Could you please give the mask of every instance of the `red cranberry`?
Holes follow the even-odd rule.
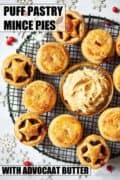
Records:
[[[111,22],[109,21],[105,21],[105,23],[107,26],[111,26]]]
[[[112,173],[113,169],[114,168],[110,165],[107,165],[106,169],[108,169],[106,170]]]
[[[7,39],[6,44],[8,45],[12,45],[13,42],[11,40]]]
[[[8,39],[13,42],[16,42],[16,38],[12,36],[9,36]]]
[[[112,9],[112,10],[114,13],[118,13],[119,12],[119,8],[118,8],[114,6]]]
[[[27,161],[23,162],[24,166],[32,166],[32,163],[30,161]]]
[[[15,42],[17,41],[15,37],[11,36],[10,36],[8,37],[7,38],[6,43],[7,45],[11,45]]]

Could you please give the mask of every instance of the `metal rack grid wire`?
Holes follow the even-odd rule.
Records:
[[[46,155],[55,159],[70,163],[79,164],[79,161],[76,157],[76,147],[74,146],[71,148],[66,149],[62,148],[61,149],[56,147],[52,145],[48,137],[46,137],[46,138],[42,144],[35,147],[35,149],[36,149]],[[58,93],[57,101],[56,105],[52,111],[42,115],[43,118],[47,124],[48,127],[50,125],[49,124],[53,118],[60,114],[68,113],[71,114],[65,107],[61,101],[59,93],[59,88],[60,75],[58,76],[48,76],[41,73],[37,70],[36,69],[36,74],[34,78],[34,80],[40,79],[43,80],[47,81],[51,83],[55,86]],[[18,53],[22,53],[32,58],[34,64],[36,60],[36,54],[39,47],[43,44],[47,42],[51,42],[56,40],[52,37],[51,33],[47,33],[45,38],[44,38],[38,43],[36,39],[34,37],[35,33],[31,33],[24,41],[20,46],[18,50],[17,51]],[[15,88],[12,86],[8,85],[8,105],[10,113],[11,119],[12,117],[13,122],[15,122],[16,117],[23,113],[27,111],[23,105],[22,102],[22,96],[24,89],[19,89]],[[88,30],[99,28],[105,29],[111,33],[115,40],[119,33],[120,35],[120,26],[119,24],[104,18],[97,17],[93,16],[84,16],[85,20],[88,25]],[[86,136],[90,134],[99,134],[98,126],[97,125],[98,116],[88,117],[76,116],[77,118],[81,120],[84,127],[84,136]],[[71,61],[69,66],[81,62],[85,60],[80,51],[80,45],[69,45],[67,46],[66,46],[70,54]],[[120,62],[119,58],[115,55],[112,59],[112,60],[108,62],[103,64],[102,66],[110,72],[111,76],[116,65]],[[111,150],[111,158],[113,158],[119,155],[120,155],[120,143],[116,142],[113,143],[108,141],[109,146]],[[110,107],[120,106],[120,94],[116,91],[115,90],[114,95],[114,96],[110,105]],[[106,22],[110,21],[111,25],[107,25]]]

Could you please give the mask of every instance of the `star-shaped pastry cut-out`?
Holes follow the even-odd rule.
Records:
[[[37,136],[40,134],[38,128],[40,127],[40,123],[33,124],[27,119],[24,127],[18,130],[24,135],[25,135],[27,141],[28,141],[32,138],[30,137]]]
[[[90,144],[86,145],[88,146],[88,151],[84,153],[84,157],[90,157],[92,164],[96,164],[95,163],[98,159],[102,159],[101,160],[105,158],[106,157],[102,154],[101,149],[102,144],[99,144],[95,146],[93,146]]]
[[[79,35],[77,31],[77,27],[80,23],[80,20],[78,19],[70,19],[70,18],[66,16],[66,24],[65,22],[66,26],[66,32],[63,32],[63,39],[66,40],[70,38],[68,37],[74,37],[72,38],[76,37],[79,37]]]
[[[12,61],[12,62],[11,66],[6,69],[6,72],[12,75],[13,81],[16,82],[17,82],[18,78],[21,77],[26,77],[24,78],[28,77],[28,75],[26,71],[25,72],[25,68],[26,62],[24,61],[20,61],[20,62],[15,60],[14,58]]]

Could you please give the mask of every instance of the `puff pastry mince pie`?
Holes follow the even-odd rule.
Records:
[[[78,145],[77,150],[77,156],[79,159],[82,165],[89,166],[94,169],[98,168],[102,166],[109,160],[110,156],[110,151],[107,144],[106,143],[104,139],[100,136],[93,134],[94,135],[90,135],[83,140],[83,142]]]
[[[51,111],[54,106],[56,102],[57,94],[56,96],[56,91],[53,85],[47,82],[39,80],[38,80],[36,81],[35,81],[29,84],[26,88],[23,94],[23,103],[27,109],[33,112],[35,112],[41,114]]]
[[[42,72],[49,75],[55,75],[60,73],[65,70],[69,62],[69,55],[67,49],[62,45],[58,43],[54,42],[51,42],[47,43],[41,46],[37,53],[37,57],[36,61],[38,69]]]
[[[100,64],[107,60],[111,57],[111,54],[113,57],[114,51],[114,45],[112,37],[110,33],[102,29],[95,29],[90,31],[89,31],[87,35],[82,42],[81,49],[84,56],[87,60],[91,62],[96,64]]]
[[[120,34],[117,38],[116,43],[116,51],[118,56],[120,56]]]
[[[120,107],[116,107],[114,108],[110,108],[106,110],[100,115],[98,123],[99,129],[102,136],[106,139],[112,141],[120,141]]]
[[[30,58],[24,55],[20,54],[16,54],[18,53],[14,54],[13,54],[7,57],[3,63],[2,73],[3,75],[4,80],[11,85],[12,85],[19,88],[20,87],[22,87],[29,83],[33,78],[35,70],[35,68]]]
[[[74,44],[81,41],[85,35],[86,31],[86,27],[84,19],[78,12],[69,10],[67,11],[66,12],[66,16],[65,23],[66,31],[64,32],[53,32],[53,35],[58,42],[65,44]]]
[[[113,82],[115,87],[118,92],[120,92],[120,64],[118,65],[117,66],[114,71],[113,74]]]
[[[79,120],[78,120],[73,116],[66,114],[62,114],[53,119],[51,123],[50,124],[48,131],[48,134],[51,141],[55,146],[63,148],[68,148],[78,143],[82,138],[83,132],[83,128]]]
[[[44,139],[46,135],[47,131],[46,125],[45,124],[42,118],[38,115],[32,112],[28,112],[26,113],[25,113],[19,116],[15,123],[14,131],[15,133],[16,138],[22,143],[29,146],[34,146],[40,144]]]

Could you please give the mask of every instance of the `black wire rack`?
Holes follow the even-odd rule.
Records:
[[[76,147],[74,146],[71,148],[66,149],[62,148],[58,148],[52,145],[48,137],[46,137],[46,138],[42,144],[35,147],[34,148],[40,152],[41,152],[46,155],[55,159],[70,163],[79,164],[79,160],[76,157]],[[65,107],[61,101],[59,93],[59,88],[60,75],[58,76],[48,76],[41,73],[37,70],[35,75],[34,80],[39,79],[47,81],[51,83],[56,87],[58,94],[57,103],[55,107],[52,111],[47,113],[43,115],[43,118],[46,122],[48,127],[52,119],[58,115],[61,114],[67,113],[71,114]],[[47,33],[45,38],[43,38],[39,43],[36,39],[35,36],[35,32],[29,35],[20,46],[17,50],[18,53],[22,53],[32,58],[34,64],[36,60],[36,54],[39,47],[43,44],[47,42],[51,42],[56,40],[52,37],[51,33]],[[15,122],[16,117],[23,113],[27,111],[23,105],[22,102],[22,96],[24,89],[19,89],[15,88],[12,86],[8,85],[8,105],[10,113],[11,119],[12,117],[13,122]],[[107,19],[94,16],[84,16],[85,20],[88,25],[88,30],[92,29],[99,28],[105,29],[111,33],[115,40],[119,33],[120,35],[120,24],[117,23],[113,21],[111,21]],[[89,117],[77,116],[76,117],[81,120],[84,127],[84,136],[86,136],[90,134],[99,134],[98,125],[97,126],[98,116]],[[84,57],[82,55],[80,51],[80,45],[69,45],[67,46],[66,46],[70,54],[71,61],[70,66],[79,62],[84,61]],[[120,59],[119,59],[116,54],[112,59],[112,60],[108,62],[103,64],[102,66],[110,72],[111,76],[116,65],[120,63]],[[113,158],[120,155],[120,143],[118,142],[112,142],[108,141],[108,144],[111,150],[111,158]],[[110,107],[120,106],[120,94],[117,93],[117,91],[114,91],[114,96],[110,105]]]

